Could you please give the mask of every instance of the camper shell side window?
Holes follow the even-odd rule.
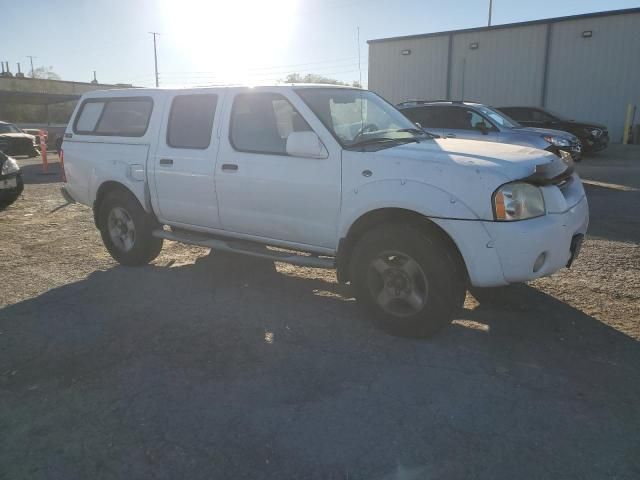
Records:
[[[144,136],[147,131],[153,107],[153,99],[149,97],[110,97],[85,99],[80,107],[74,121],[73,128],[74,133],[80,135],[138,137]]]

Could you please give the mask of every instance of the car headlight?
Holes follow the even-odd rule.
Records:
[[[545,135],[544,137],[543,135],[544,140],[551,144],[555,146],[570,146],[571,143],[568,139],[556,136],[549,135]]]
[[[3,164],[1,169],[0,171],[0,175],[7,175],[18,172],[20,169],[16,161],[12,158],[8,157]]]
[[[602,132],[600,129],[594,129],[590,131],[591,135],[592,135],[597,138],[597,137],[601,136]]]
[[[545,204],[541,189],[534,185],[523,182],[514,182],[503,185],[497,189],[493,196],[493,208],[495,221],[515,221],[538,217],[545,214]]]

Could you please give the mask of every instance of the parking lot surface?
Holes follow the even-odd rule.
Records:
[[[331,271],[292,267],[166,242],[162,255],[147,268],[127,268],[116,265],[103,248],[89,209],[62,200],[56,162],[47,176],[34,161],[21,160],[27,184],[23,197],[0,214],[0,479],[174,478],[319,479],[572,479],[640,479],[640,159],[623,159],[612,149],[581,163],[592,213],[589,236],[574,267],[530,284],[505,288],[500,302],[484,305],[468,296],[464,310],[452,326],[429,341],[393,338],[373,329]]]

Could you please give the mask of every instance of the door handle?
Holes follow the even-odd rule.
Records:
[[[447,133],[446,136],[448,138],[456,138],[456,134],[451,133]]]
[[[221,168],[225,171],[237,171],[238,169],[238,165],[236,164],[223,164]]]
[[[167,165],[165,166],[173,165],[173,161],[172,159],[162,158],[164,159],[160,159],[159,163],[161,164],[159,165]]]

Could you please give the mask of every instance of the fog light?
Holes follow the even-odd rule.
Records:
[[[546,258],[546,252],[542,252],[537,258],[534,264],[533,268],[533,272],[536,273],[541,269],[545,262]]]

